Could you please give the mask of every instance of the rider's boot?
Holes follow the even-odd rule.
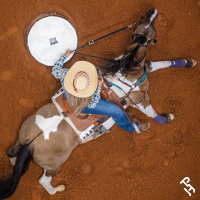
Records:
[[[133,113],[127,112],[128,116],[130,120],[130,123],[131,121],[134,129],[134,132],[135,130],[138,134],[146,130],[150,127],[150,123],[141,123],[137,120],[134,118]]]
[[[134,129],[138,134],[146,130],[150,127],[150,123],[140,123],[136,120],[135,119],[131,122],[133,122],[133,125]]]

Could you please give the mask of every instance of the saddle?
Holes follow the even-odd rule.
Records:
[[[95,125],[98,123],[96,122],[99,118],[104,117],[103,115],[93,114],[89,115],[89,114],[81,113],[77,116],[74,116],[73,114],[74,110],[70,105],[69,101],[65,98],[64,93],[61,94],[61,95],[56,98],[56,101],[63,110],[62,114],[66,117],[69,117],[73,123],[79,131],[84,131],[90,126],[93,124]]]
[[[67,122],[74,130],[79,137],[81,143],[84,143],[93,139],[95,139],[104,133],[108,133],[115,122],[114,121],[111,117],[105,115],[93,114],[88,115],[90,114],[81,113],[77,116],[73,115],[74,110],[71,106],[68,100],[65,98],[64,93],[64,89],[62,88],[52,97],[52,101],[55,105],[59,112],[64,118]]]

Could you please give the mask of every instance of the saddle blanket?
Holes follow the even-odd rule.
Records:
[[[57,99],[62,98],[60,97],[64,95],[64,89],[63,88],[59,89],[57,93],[52,97],[52,101],[58,110],[59,113],[66,121],[72,128],[76,133],[79,137],[80,141],[83,143],[85,143],[91,140],[95,139],[100,136],[104,133],[106,132],[106,133],[110,132],[111,127],[115,124],[115,121],[110,117],[102,115],[96,115],[92,114],[90,115],[85,119],[80,119],[76,117],[71,114],[67,113],[67,116],[65,112],[64,114],[63,106],[62,106],[58,103]],[[100,122],[101,124],[100,130],[96,131],[95,129],[97,124],[99,125]]]

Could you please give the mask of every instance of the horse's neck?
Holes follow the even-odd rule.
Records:
[[[134,62],[132,63],[138,63],[134,67],[135,70],[128,75],[127,78],[128,80],[133,81],[137,80],[143,76],[145,72],[144,64],[145,62],[145,56],[147,48],[147,47],[140,46],[136,54],[133,59]]]
[[[143,65],[144,64],[146,52],[147,51],[147,47],[140,46],[134,58],[132,59],[134,59],[134,63],[140,63],[141,62],[142,63],[143,61]]]

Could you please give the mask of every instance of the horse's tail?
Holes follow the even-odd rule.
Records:
[[[14,168],[13,174],[11,178],[0,180],[0,199],[5,199],[11,196],[15,191],[17,187],[21,177],[26,171],[28,168],[33,153],[33,149],[30,145],[32,141],[27,144],[22,146],[19,151],[16,162]]]

